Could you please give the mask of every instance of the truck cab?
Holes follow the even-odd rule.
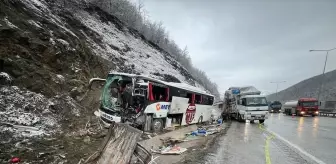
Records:
[[[255,120],[259,120],[260,123],[263,123],[266,118],[267,120],[268,116],[268,104],[265,96],[259,95],[244,95],[246,96],[241,96],[238,100],[237,104],[237,108],[239,112],[239,114],[242,120],[249,120],[253,122]]]
[[[281,111],[282,105],[280,101],[274,101],[270,103],[269,108],[269,112],[272,113],[280,113]]]

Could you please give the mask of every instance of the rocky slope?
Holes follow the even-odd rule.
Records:
[[[268,98],[270,100],[281,100],[279,101],[293,100],[297,99],[301,97],[313,97],[317,98],[320,85],[324,77],[324,82],[323,88],[321,91],[320,100],[323,101],[335,101],[336,99],[336,70],[332,70],[334,71],[327,72],[323,78],[323,75],[321,75],[315,76],[308,79],[302,81],[286,89],[279,92],[278,93],[278,97],[274,94],[269,95]]]
[[[195,81],[187,70],[171,56],[156,45],[147,41],[136,31],[125,27],[123,23],[113,16],[108,14],[92,4],[83,1],[65,6],[60,1],[50,0],[2,0],[0,4],[0,136],[0,150],[0,163],[7,163],[10,158],[14,156],[20,157],[24,163],[75,163],[93,153],[99,145],[102,135],[99,123],[93,115],[93,111],[97,108],[99,96],[99,85],[92,91],[86,93],[86,86],[91,77],[105,77],[110,70],[126,72],[141,73],[164,80],[186,82],[195,86],[202,87],[199,83]]]

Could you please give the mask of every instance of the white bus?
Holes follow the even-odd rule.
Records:
[[[107,125],[113,121],[118,122],[128,122],[145,131],[160,131],[168,125],[171,124],[185,125],[209,121],[211,116],[211,111],[213,108],[214,96],[205,92],[204,90],[182,83],[167,82],[141,75],[121,73],[113,72],[115,73],[109,73],[107,79],[101,79],[95,78],[90,80],[90,87],[93,81],[106,81],[101,96],[101,103],[98,114],[102,121]]]

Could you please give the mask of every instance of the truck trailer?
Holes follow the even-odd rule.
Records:
[[[249,119],[252,124],[255,120],[259,120],[260,123],[263,123],[268,117],[268,104],[265,96],[261,95],[260,96],[261,92],[254,87],[252,86],[248,86],[244,87],[230,87],[225,93],[225,99],[224,97],[225,105],[225,110],[230,117],[239,121],[240,122],[244,122]]]

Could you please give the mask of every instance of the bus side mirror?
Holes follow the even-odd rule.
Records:
[[[94,82],[99,82],[97,81],[103,82],[107,81],[105,80],[107,79],[95,78],[91,78],[89,82],[88,89],[91,90],[91,87]]]

